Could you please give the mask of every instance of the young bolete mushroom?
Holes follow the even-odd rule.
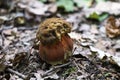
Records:
[[[40,41],[39,47],[39,51],[40,57],[43,61],[45,61],[50,64],[52,65],[61,64],[67,62],[72,55],[73,43],[73,42],[69,35],[67,34],[71,32],[71,25],[67,22],[64,20],[60,18],[51,18],[46,20],[39,26],[39,27],[38,31],[36,35],[36,37],[38,40],[39,41]]]

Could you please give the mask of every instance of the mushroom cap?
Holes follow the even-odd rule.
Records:
[[[49,45],[47,44],[52,44],[56,42],[61,40],[62,35],[64,35],[71,32],[71,24],[64,20],[60,18],[50,18],[46,20],[41,23],[39,27],[38,31],[36,35],[36,37],[41,43],[42,44],[47,45],[45,44]]]

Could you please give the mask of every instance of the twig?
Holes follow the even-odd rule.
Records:
[[[55,70],[66,66],[72,63],[70,62],[68,62],[68,63],[56,66],[55,66],[49,70],[45,72],[42,76],[43,77],[47,77],[45,76],[51,75],[49,74],[55,71]]]
[[[19,31],[26,30],[34,30],[38,28],[37,26],[33,27],[26,27],[28,28],[24,27],[19,27],[18,29]]]
[[[77,65],[76,61],[73,61],[73,64],[78,68],[76,69],[80,70],[79,66]]]
[[[27,76],[24,75],[12,69],[8,68],[7,71],[8,71],[15,74],[24,79],[26,79]]]
[[[4,43],[5,37],[3,33],[3,29],[1,32],[2,42],[2,46],[4,46]]]

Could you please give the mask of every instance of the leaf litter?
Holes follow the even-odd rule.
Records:
[[[120,53],[119,42],[119,38],[116,38],[112,39],[106,36],[105,28],[104,23],[100,22],[100,24],[93,22],[95,21],[92,22],[86,19],[85,14],[87,12],[81,11],[79,11],[75,13],[66,14],[62,15],[61,13],[56,13],[56,6],[54,7],[55,9],[50,15],[47,15],[46,11],[47,12],[50,6],[42,3],[40,1],[34,0],[28,1],[30,0],[21,0],[23,1],[18,1],[18,5],[16,6],[15,7],[18,8],[18,13],[22,13],[26,21],[25,20],[25,25],[15,26],[14,23],[15,17],[13,16],[12,15],[17,13],[13,11],[13,13],[9,12],[9,16],[12,16],[12,18],[10,17],[6,17],[6,13],[4,17],[2,15],[2,18],[0,17],[3,21],[0,25],[0,66],[0,79],[3,80],[5,79],[10,80],[40,80],[47,80],[51,79],[58,80],[70,80],[74,79],[79,80],[90,80],[88,79],[97,80],[111,80],[116,79],[114,80],[119,80],[120,76],[120,61],[119,56],[120,58],[119,51]],[[72,59],[71,60],[71,64],[54,70],[53,67],[47,64],[43,64],[46,63],[42,61],[39,57],[38,50],[34,49],[33,47],[37,28],[41,22],[43,20],[53,14],[58,17],[64,18],[65,19],[71,23],[72,23],[73,27],[72,28],[72,32],[68,35],[70,35],[74,42],[74,46]],[[41,76],[45,73],[53,68],[53,73],[47,76],[43,77]],[[39,18],[38,23],[33,23],[37,21],[36,20],[35,17]],[[12,22],[7,25],[6,26],[6,22],[10,21]],[[31,22],[28,22],[32,20],[32,24],[28,24]],[[37,3],[34,6],[33,3]],[[25,12],[21,10],[25,10],[27,12]],[[6,10],[8,9],[3,9]],[[14,10],[14,6],[13,9]]]

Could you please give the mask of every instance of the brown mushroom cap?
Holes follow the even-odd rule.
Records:
[[[42,23],[40,24],[42,25],[40,25],[37,33],[36,36],[39,41],[41,41],[42,44],[51,44],[57,41],[60,41],[62,36],[65,34],[66,34],[70,32],[71,32],[71,25],[66,21],[60,18],[51,18],[46,20]]]

